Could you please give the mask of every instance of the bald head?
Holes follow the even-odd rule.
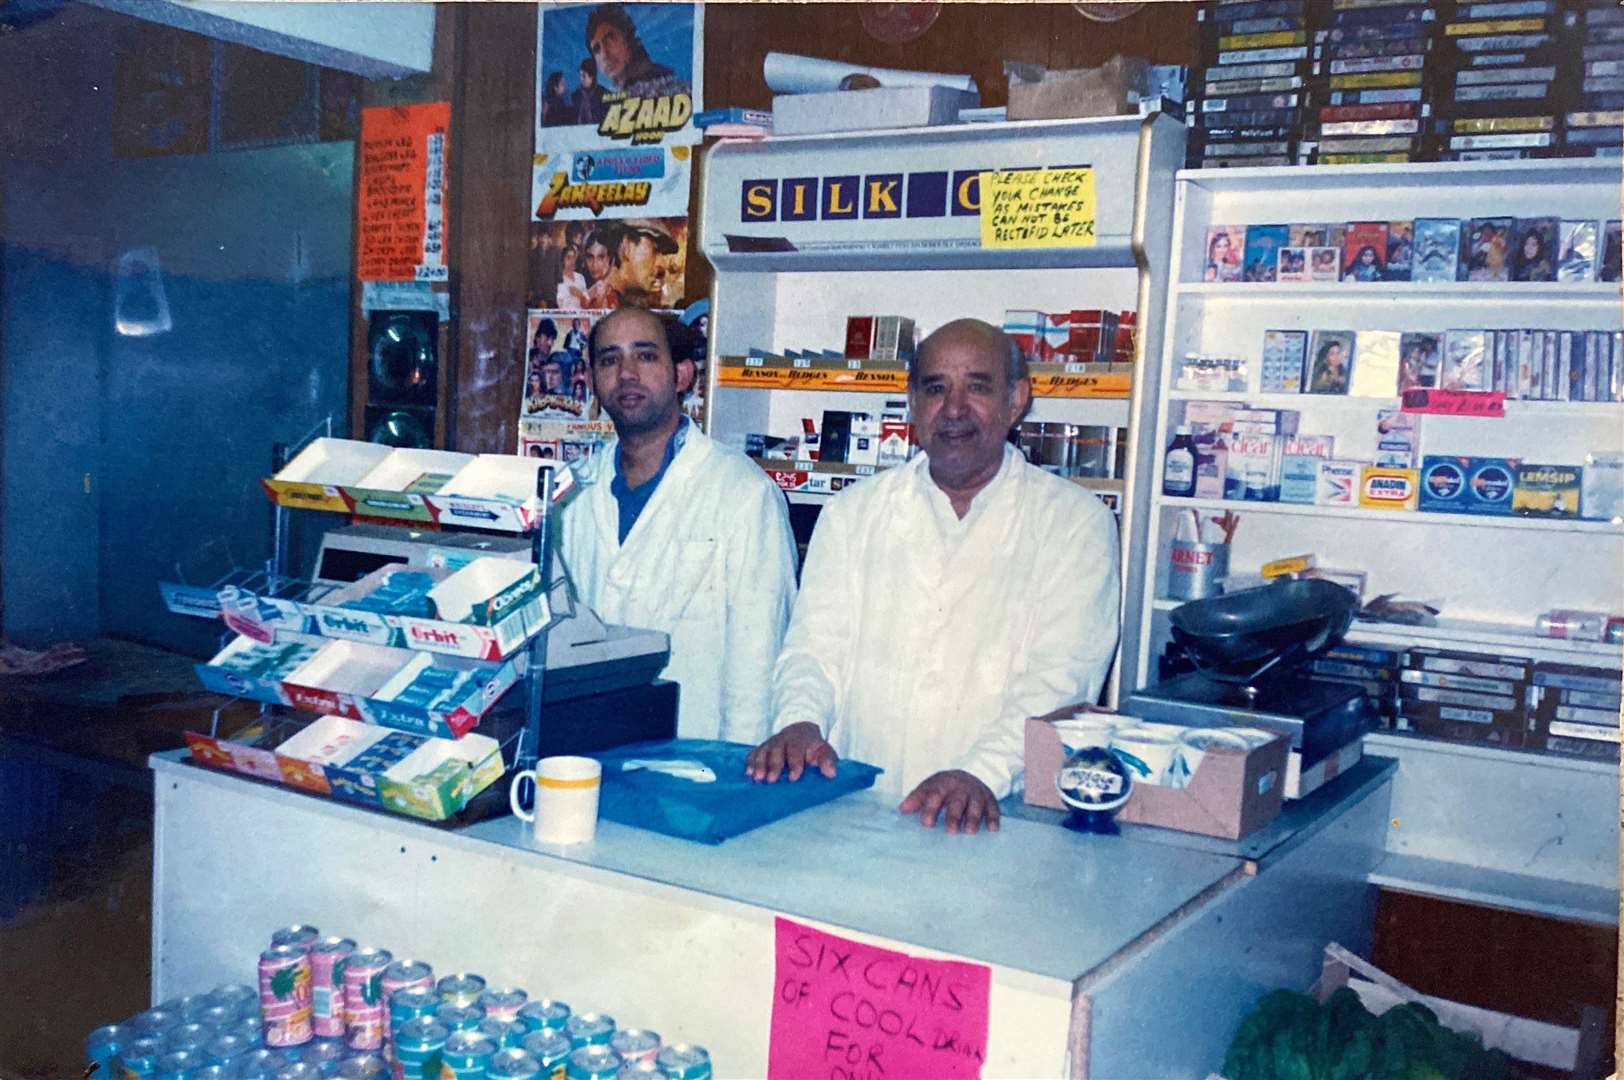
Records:
[[[1025,357],[1016,343],[998,328],[979,319],[963,318],[945,324],[927,336],[918,346],[908,364],[910,383],[919,376],[925,360],[936,351],[946,346],[957,345],[966,346],[996,358],[1002,363],[1007,385],[1011,386],[1027,377],[1027,366]]]

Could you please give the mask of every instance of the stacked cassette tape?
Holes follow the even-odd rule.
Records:
[[[1399,701],[1399,727],[1449,739],[1484,742],[1520,749],[1534,742],[1527,701],[1535,664],[1527,658],[1414,646],[1405,653],[1405,668],[1400,674]]]
[[[1194,168],[1298,164],[1308,75],[1311,69],[1309,0],[1215,0],[1198,8],[1203,68],[1193,69],[1187,105],[1187,164]]]
[[[1566,57],[1570,65],[1576,56],[1581,67],[1576,73],[1577,84],[1571,107],[1564,115],[1562,156],[1620,156],[1624,145],[1624,9],[1614,0],[1576,0]]]
[[[1540,747],[1553,752],[1617,760],[1620,742],[1621,672],[1617,669],[1544,662],[1535,665],[1532,693],[1535,739]]]
[[[1323,0],[1319,26],[1315,33],[1310,88],[1311,116],[1302,152],[1306,164],[1352,164],[1423,161],[1435,158],[1430,132],[1431,82],[1439,8],[1430,0]]]
[[[1564,29],[1566,18],[1555,0],[1455,0],[1438,37],[1439,70],[1434,108],[1434,122],[1440,160],[1476,160],[1558,156],[1562,147],[1560,120],[1574,56]]]

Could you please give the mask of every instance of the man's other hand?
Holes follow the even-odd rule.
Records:
[[[797,781],[805,769],[815,766],[827,779],[835,776],[839,758],[835,750],[824,738],[818,725],[811,722],[799,722],[789,726],[769,738],[749,753],[746,762],[746,774],[757,782],[775,783],[786,770],[788,780]]]
[[[948,833],[976,833],[984,821],[989,832],[999,830],[999,803],[989,787],[970,773],[958,769],[936,773],[922,781],[899,805],[899,811],[904,814],[919,813],[921,825],[933,829],[940,815]]]

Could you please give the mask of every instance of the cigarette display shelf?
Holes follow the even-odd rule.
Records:
[[[1149,504],[1134,495],[1156,449],[1151,441],[1170,273],[1168,260],[1172,178],[1182,162],[1186,128],[1174,117],[1152,115],[984,124],[755,140],[723,139],[707,147],[701,170],[699,248],[713,268],[705,427],[710,436],[742,448],[750,435],[785,438],[820,429],[825,410],[882,413],[881,393],[900,399],[907,389],[902,365],[845,367],[838,359],[827,375],[802,375],[791,388],[762,389],[741,358],[756,350],[782,356],[792,349],[844,347],[848,317],[894,314],[912,319],[921,336],[954,319],[973,317],[1000,326],[1006,310],[1065,311],[1096,309],[1136,312],[1135,357],[1126,370],[1035,370],[1034,399],[1025,421],[1124,429],[1127,449],[1119,501],[1124,597],[1138,596],[1147,567],[1140,541]],[[1092,241],[1072,246],[1006,247],[982,243],[981,175],[989,172],[1078,167],[1093,169]],[[1121,649],[1107,698],[1114,703],[1117,686],[1136,683],[1137,652]],[[816,209],[772,201],[792,183],[819,196]],[[1140,606],[1124,602],[1125,640],[1137,640]],[[865,367],[887,377],[861,389],[849,385]],[[793,490],[788,496],[797,503],[820,504],[832,495]],[[862,197],[856,211],[846,212],[854,189]]]
[[[765,471],[794,503],[821,504],[848,485],[862,479],[886,471],[888,467],[774,459],[752,458],[755,463]],[[1065,479],[1098,493],[1114,493],[1119,500],[1126,484],[1120,478],[1072,476]]]
[[[1607,520],[1461,514],[1163,496],[1160,482],[1166,451],[1190,401],[1224,401],[1299,412],[1299,434],[1332,436],[1337,460],[1374,461],[1378,411],[1399,407],[1398,397],[1260,393],[1262,339],[1266,329],[1437,332],[1464,329],[1624,330],[1620,284],[1590,282],[1217,283],[1201,281],[1208,228],[1216,226],[1507,216],[1602,221],[1617,218],[1624,167],[1618,160],[1546,160],[1190,170],[1176,173],[1170,283],[1154,426],[1155,450],[1141,497],[1149,508],[1143,542],[1150,567],[1136,602],[1150,613],[1126,648],[1136,649],[1141,680],[1154,680],[1154,661],[1170,638],[1167,568],[1173,539],[1192,509],[1206,516],[1232,511],[1243,517],[1228,554],[1231,573],[1250,574],[1271,559],[1312,552],[1324,569],[1366,572],[1365,595],[1427,601],[1445,616],[1430,628],[1356,622],[1349,637],[1400,644],[1423,643],[1613,667],[1624,661],[1624,647],[1541,637],[1532,630],[1539,613],[1558,608],[1617,612],[1624,593],[1624,526]],[[1590,452],[1624,452],[1624,406],[1617,403],[1508,400],[1502,418],[1418,414],[1418,456],[1455,455],[1581,466]],[[1248,358],[1247,392],[1214,392],[1176,387],[1180,358],[1190,354]]]
[[[814,390],[871,393],[905,394],[908,388],[906,363],[868,360],[795,360],[789,364],[764,362],[758,357],[720,357],[717,386],[731,389],[742,388],[772,390]],[[1036,363],[1029,366],[1034,398],[1128,399],[1133,386],[1132,365],[1087,363]]]

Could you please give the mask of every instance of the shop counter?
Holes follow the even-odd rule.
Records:
[[[985,1077],[1189,1077],[1217,1067],[1236,1022],[1264,989],[1312,982],[1326,941],[1366,946],[1374,908],[1367,876],[1381,854],[1390,796],[1384,775],[1350,788],[1264,866],[1236,854],[1124,837],[1083,836],[1043,823],[1006,817],[1000,833],[961,837],[924,829],[870,792],[849,796],[710,848],[603,821],[589,846],[538,849],[512,817],[450,831],[195,767],[176,754],[154,754],[156,843],[153,930],[153,1000],[248,978],[272,928],[299,921],[433,963],[439,972],[479,971],[494,985],[516,985],[710,1048],[720,1077],[765,1077],[773,1002],[784,983],[775,975],[775,926],[781,917],[848,939],[923,957],[965,960],[990,968]],[[831,1075],[868,1076],[830,1055]]]

